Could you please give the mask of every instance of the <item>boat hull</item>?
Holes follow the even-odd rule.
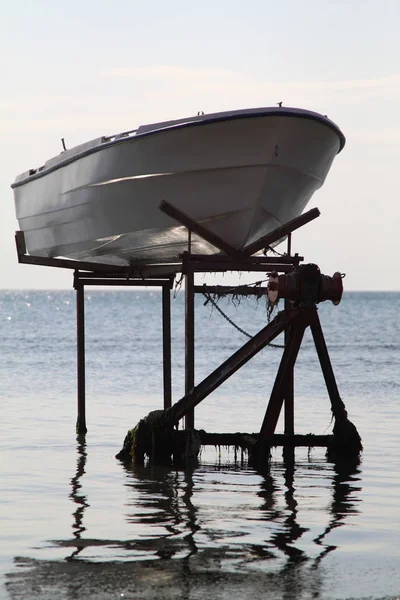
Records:
[[[335,157],[343,144],[340,132],[322,118],[299,116],[286,111],[227,118],[168,126],[137,135],[100,143],[88,152],[72,154],[48,162],[42,170],[14,183],[15,206],[20,228],[24,233],[27,250],[31,255],[48,257],[63,256],[80,260],[122,265],[128,265],[137,260],[176,260],[188,245],[187,230],[159,209],[160,203],[165,200],[239,251],[276,228],[301,214],[314,192],[321,187]],[[192,237],[192,252],[215,253],[217,249],[197,236]]]

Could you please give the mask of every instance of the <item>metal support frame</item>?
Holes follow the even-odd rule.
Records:
[[[287,458],[293,457],[293,448],[297,445],[304,445],[304,436],[296,436],[293,431],[288,432],[289,425],[292,430],[292,419],[288,424],[283,435],[276,437],[275,431],[284,401],[288,397],[287,384],[287,377],[293,374],[294,367],[306,328],[310,327],[312,331],[318,356],[326,383],[331,403],[331,410],[336,419],[341,418],[347,419],[347,413],[343,402],[340,397],[319,319],[316,306],[284,309],[271,322],[196,386],[187,391],[184,396],[168,410],[168,421],[173,424],[192,413],[193,409],[268,344],[274,340],[280,333],[287,332],[287,343],[284,350],[261,428],[257,440],[257,447],[258,459],[262,460],[265,456],[265,449],[274,445],[283,445],[287,453]],[[318,445],[328,445],[332,440],[332,436],[320,436]],[[356,434],[356,450],[362,449],[361,442],[355,427],[350,424]],[[307,439],[312,440],[313,436]]]
[[[162,306],[163,384],[164,409],[170,408],[172,400],[171,352],[171,315],[170,292],[173,284],[174,276],[170,274],[168,278],[160,279],[156,278],[146,279],[127,279],[125,275],[112,273],[82,272],[74,270],[74,288],[76,292],[77,322],[77,420],[76,429],[78,434],[87,434],[86,417],[85,361],[85,314],[84,291],[85,286],[117,286],[162,287]]]
[[[185,276],[185,398],[195,395],[198,399],[199,390],[195,389],[195,327],[194,302],[196,293],[201,293],[205,290],[194,284],[194,272],[253,271],[257,272],[276,271],[286,273],[291,272],[303,258],[296,255],[291,257],[291,232],[319,216],[319,210],[315,208],[285,224],[243,250],[239,251],[228,244],[208,229],[168,202],[164,201],[159,205],[161,210],[187,228],[188,232],[188,252],[183,254],[182,267],[182,272]],[[294,410],[293,367],[291,373],[287,373],[287,380],[285,386],[285,433],[291,436],[294,432]],[[224,254],[207,256],[191,254],[191,239],[192,231],[220,250]],[[285,236],[289,237],[287,255],[282,257],[253,256],[251,255],[277,242]],[[185,425],[187,429],[194,428],[194,408],[197,402],[185,411]],[[267,292],[266,287],[263,291],[259,288],[252,290],[247,287],[245,292],[259,296]],[[289,329],[285,329],[285,340],[289,335]],[[284,303],[287,308],[289,303]]]
[[[184,252],[182,256],[182,272],[185,277],[185,396],[188,396],[194,392],[195,380],[195,293],[202,293],[206,290],[210,292],[222,292],[239,294],[243,293],[260,297],[268,292],[268,288],[264,286],[251,287],[247,286],[194,286],[194,274],[198,272],[213,272],[233,270],[246,270],[250,272],[268,272],[275,271],[287,273],[292,271],[303,258],[296,255],[292,257],[287,255],[282,257],[246,257],[242,259],[223,256],[215,256],[193,255],[189,252]],[[195,427],[194,405],[185,415],[185,429],[191,429]],[[289,411],[290,405],[290,387],[287,388],[288,424],[290,421]]]
[[[291,232],[319,216],[319,210],[314,208],[239,251],[174,206],[165,201],[160,204],[160,209],[188,229],[188,251],[182,255],[182,263],[160,264],[148,264],[138,261],[125,267],[55,258],[27,256],[23,232],[16,232],[17,260],[22,263],[74,269],[74,287],[76,291],[77,317],[77,373],[78,405],[77,432],[86,434],[84,292],[85,285],[120,286],[162,286],[163,368],[164,408],[168,410],[169,420],[176,422],[185,417],[185,428],[194,428],[194,408],[205,398],[278,335],[285,332],[285,347],[259,436],[265,445],[277,440],[275,430],[283,404],[285,404],[285,432],[279,439],[285,447],[295,447],[298,436],[294,435],[293,371],[305,329],[310,326],[327,387],[334,416],[348,416],[340,398],[321,327],[316,307],[294,308],[289,302],[285,302],[285,310],[195,387],[195,294],[205,291],[203,287],[194,285],[194,275],[198,272],[219,272],[234,271],[290,273],[304,258],[291,255]],[[185,277],[185,396],[172,405],[171,358],[171,315],[170,292],[175,274],[181,270]],[[191,255],[191,236],[193,232],[222,252],[214,255]],[[267,288],[242,286],[212,286],[207,289],[212,292],[240,293],[240,289],[247,294],[261,295],[267,293]],[[264,256],[251,256],[288,236],[287,255],[278,257]]]
[[[270,443],[275,433],[276,426],[279,418],[284,398],[287,393],[287,380],[292,376],[294,367],[305,329],[310,327],[330,400],[332,413],[337,418],[347,418],[347,412],[343,402],[340,397],[318,314],[317,308],[314,306],[301,308],[297,317],[290,325],[287,342],[278,371],[260,432],[259,437],[266,443]],[[292,436],[294,431],[288,432],[285,425],[285,434]],[[287,308],[284,312],[291,312]]]

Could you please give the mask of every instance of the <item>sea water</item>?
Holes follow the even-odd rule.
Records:
[[[163,405],[161,293],[157,291],[104,291],[85,288],[87,437],[76,438],[76,312],[74,291],[5,291],[0,293],[0,356],[1,434],[0,554],[1,598],[255,598],[258,584],[264,598],[400,598],[400,468],[399,445],[400,417],[400,293],[346,293],[338,308],[328,302],[319,306],[320,318],[340,391],[350,417],[362,437],[364,447],[361,462],[344,470],[325,459],[324,449],[298,449],[294,466],[283,461],[281,449],[274,449],[269,467],[260,472],[248,466],[246,456],[224,448],[204,448],[198,466],[182,470],[148,465],[128,468],[115,459],[126,433],[139,419]],[[212,432],[259,431],[281,356],[280,348],[267,347],[196,408],[196,428]],[[324,434],[332,432],[330,404],[311,336],[306,332],[295,370],[295,432]],[[196,384],[248,340],[203,297],[196,297]],[[177,292],[172,300],[173,402],[184,395],[184,295]],[[218,304],[229,319],[252,336],[267,323],[266,302],[252,298],[236,303],[223,299]]]

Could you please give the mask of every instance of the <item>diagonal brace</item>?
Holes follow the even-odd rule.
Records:
[[[242,252],[244,255],[249,256],[277,242],[297,229],[318,217],[320,214],[318,208],[314,208],[299,216],[272,231],[253,243],[248,245]]]
[[[182,398],[171,407],[168,411],[167,419],[172,423],[176,423],[246,363],[262,349],[272,341],[290,325],[299,316],[299,311],[295,309],[290,311],[281,311],[271,322],[230,357],[200,383],[194,387]]]

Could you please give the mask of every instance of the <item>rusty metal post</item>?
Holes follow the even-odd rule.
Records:
[[[194,301],[195,303],[194,284],[194,272],[190,260],[189,255],[186,255],[185,266],[185,395],[189,393],[194,387],[195,381],[195,326],[194,324],[195,312]],[[192,409],[185,415],[185,428],[190,429],[194,428],[195,421],[194,416],[194,409]]]
[[[294,364],[291,369],[288,369],[286,377],[285,390],[285,395],[284,414],[285,418],[284,425],[284,433],[287,435],[294,435]],[[290,329],[285,331],[284,340],[285,338],[285,347],[289,343],[290,337]],[[285,304],[286,307],[286,301]]]
[[[164,405],[164,409],[170,408],[172,401],[172,388],[171,365],[171,311],[170,288],[170,281],[164,283],[162,287],[162,324],[163,332],[162,330],[163,340],[163,383]]]
[[[78,434],[86,434],[87,430],[86,424],[85,395],[85,332],[84,309],[84,286],[79,280],[79,272],[75,271],[74,276],[74,286],[76,290],[77,327],[77,417],[76,430]]]
[[[284,411],[284,431],[285,435],[294,435],[294,367],[287,372],[286,385]],[[287,255],[291,257],[291,248],[292,234],[289,232],[287,239]],[[286,329],[284,334],[285,346],[287,345],[290,338],[290,328]],[[291,308],[291,302],[285,297],[285,309],[288,310]]]

